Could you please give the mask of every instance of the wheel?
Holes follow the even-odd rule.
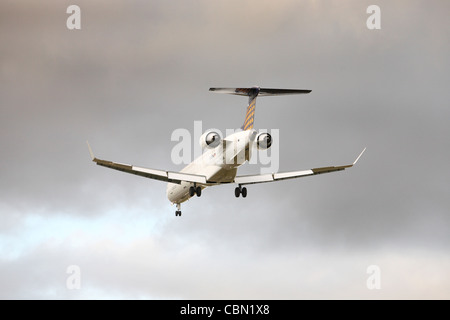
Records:
[[[202,196],[201,195],[202,190],[201,187],[198,186],[195,191],[195,192],[197,196],[198,197]]]
[[[175,213],[176,216],[181,216],[181,211],[177,210]]]
[[[243,187],[241,190],[242,196],[244,199],[247,195],[247,191],[246,187]]]
[[[235,197],[239,197],[241,192],[241,189],[238,187],[236,187],[235,190]]]
[[[192,185],[189,189],[189,193],[190,197],[193,197],[195,195],[196,191],[194,187]]]

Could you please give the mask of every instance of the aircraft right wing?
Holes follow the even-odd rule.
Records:
[[[347,168],[349,168],[355,165],[366,149],[365,147],[364,149],[353,163],[348,165],[315,168],[308,170],[287,172],[281,173],[266,174],[258,175],[236,176],[234,180],[234,183],[241,185],[261,183],[271,182],[303,177],[345,170]]]

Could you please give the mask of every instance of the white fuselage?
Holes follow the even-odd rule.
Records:
[[[211,149],[206,148],[205,152],[180,171],[184,173],[194,174],[204,176],[208,182],[207,184],[196,184],[203,189],[210,185],[221,183],[233,182],[236,176],[237,168],[251,159],[252,149],[252,145],[255,141],[257,132],[254,130],[247,130],[234,133],[226,137],[219,146]],[[168,183],[166,193],[170,202],[174,204],[179,204],[189,199],[189,187],[194,184],[186,181],[180,184]]]

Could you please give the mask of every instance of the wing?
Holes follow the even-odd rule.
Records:
[[[206,184],[206,177],[201,175],[190,174],[179,172],[175,172],[152,169],[146,168],[125,164],[99,159],[95,157],[90,147],[89,143],[87,143],[92,160],[98,165],[124,172],[148,178],[161,181],[180,184],[183,181],[202,184]]]
[[[355,165],[366,149],[365,147],[364,149],[353,163],[348,165],[338,166],[315,168],[308,170],[287,172],[281,173],[269,174],[257,175],[237,176],[234,181],[236,183],[241,185],[261,183],[271,182],[283,180],[303,177],[344,170],[351,167]]]

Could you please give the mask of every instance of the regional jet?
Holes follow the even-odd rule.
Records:
[[[352,164],[315,168],[306,170],[256,175],[237,175],[237,169],[246,162],[250,161],[254,149],[265,150],[272,146],[272,136],[268,133],[258,133],[254,128],[254,124],[256,100],[257,96],[271,96],[297,94],[308,94],[312,90],[294,89],[284,89],[262,88],[256,86],[248,88],[209,88],[210,92],[223,93],[249,97],[244,123],[239,130],[223,138],[216,132],[211,130],[204,132],[200,138],[200,143],[203,149],[203,153],[179,172],[160,170],[125,164],[99,159],[95,157],[88,142],[89,151],[93,161],[98,165],[140,176],[161,181],[168,183],[166,192],[168,200],[177,207],[175,216],[181,216],[181,204],[195,196],[200,197],[204,188],[224,184],[234,184],[238,186],[234,189],[235,197],[242,196],[244,199],[247,195],[246,185],[271,182],[316,175],[344,170],[354,166],[366,149],[363,150]]]

